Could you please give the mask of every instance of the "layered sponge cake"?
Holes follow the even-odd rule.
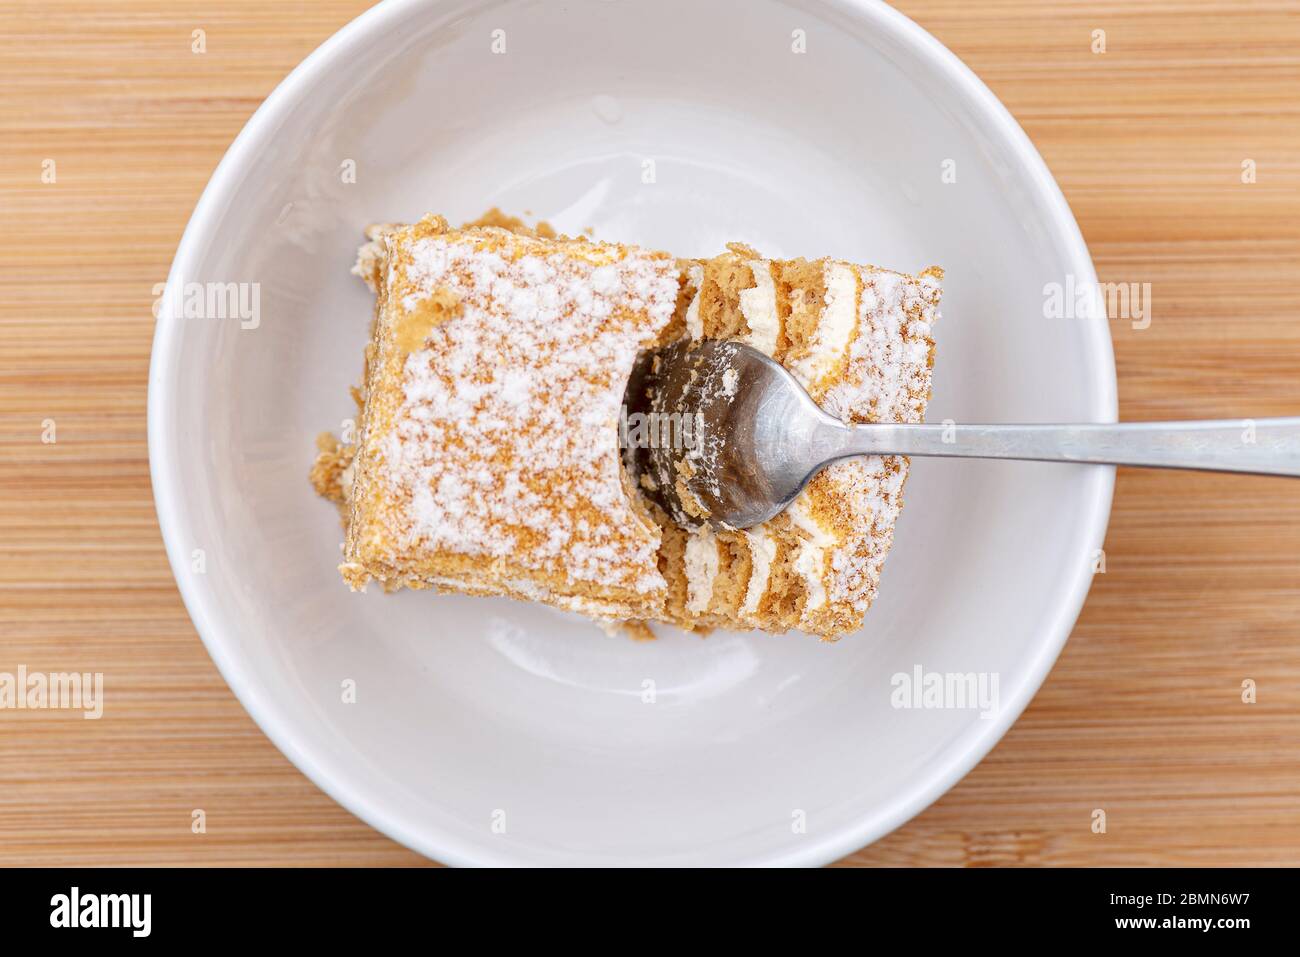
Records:
[[[578,240],[557,241],[491,226],[457,230],[431,216],[412,226],[379,230],[362,253],[358,271],[374,280],[378,297],[371,343],[367,346],[363,413],[354,454],[337,492],[347,503],[347,530],[341,574],[356,589],[375,579],[388,588],[408,586],[539,600],[606,619],[656,616],[667,588],[657,565],[660,531],[625,487],[617,426],[624,385],[639,351],[655,343],[674,313],[679,292],[677,263],[668,254]],[[347,453],[327,449],[320,473],[323,485]]]
[[[681,528],[641,494],[626,468],[618,425],[624,390],[638,352],[684,338],[742,340],[781,361],[826,410],[847,422],[921,422],[929,395],[941,272],[935,267],[913,276],[836,260],[771,260],[740,244],[711,260],[676,260],[666,253],[556,236],[545,227],[531,228],[495,213],[457,230],[436,216],[411,226],[373,226],[354,270],[377,292],[375,318],[366,357],[360,429],[354,445],[323,436],[312,479],[317,491],[340,504],[346,528],[342,576],[356,589],[368,582],[542,601],[610,624],[664,622],[700,632],[719,627],[800,630],[829,639],[857,629],[874,596],[901,504],[908,463],[902,457],[870,457],[835,464],[820,473],[785,513],[751,530]]]
[[[772,260],[747,247],[733,244],[725,255],[687,265],[683,280],[689,294],[683,313],[686,334],[695,339],[740,340],[773,357],[792,373],[825,410],[849,423],[922,421],[930,392],[934,344],[931,333],[938,311],[942,271],[933,267],[916,276],[835,260]],[[755,627],[778,632],[794,628],[830,639],[856,629],[876,594],[882,564],[891,544],[908,469],[907,458],[874,456],[837,463],[821,471],[783,514],[747,530],[684,529],[657,514],[665,533],[660,565],[670,588],[664,618],[686,628]]]

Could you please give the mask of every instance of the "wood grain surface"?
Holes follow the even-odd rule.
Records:
[[[220,156],[257,105],[295,64],[367,5],[363,0],[223,0],[219,2],[7,0],[0,8],[0,669],[104,671],[113,705],[99,723],[61,712],[0,712],[0,864],[425,864],[353,817],[304,778],[262,735],[219,677],[186,615],[165,559],[152,504],[146,450],[146,380],[153,325],[149,307],[193,206]],[[994,752],[951,792],[909,824],[843,862],[852,865],[1300,864],[1300,486],[1281,480],[1121,471],[1105,562],[1070,643],[1035,701]],[[1294,2],[911,0],[898,4],[973,67],[1028,130],[1071,201],[1104,281],[1152,283],[1152,323],[1144,330],[1113,320],[1123,418],[1263,416],[1300,413],[1300,7]],[[207,834],[191,833],[193,808],[207,812]],[[191,53],[193,29],[206,30],[207,53]],[[1107,811],[1106,834],[1090,828],[1095,808]],[[1257,683],[1257,703],[1242,703],[1243,680]],[[45,419],[55,420],[57,443],[41,442]],[[1106,52],[1093,52],[1093,30],[1105,30]],[[56,182],[41,181],[44,161],[55,161]],[[1244,161],[1254,160],[1256,182],[1242,182]]]

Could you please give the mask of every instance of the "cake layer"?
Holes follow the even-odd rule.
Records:
[[[367,349],[363,415],[349,479],[337,478],[348,508],[342,575],[356,589],[375,579],[387,587],[426,586],[475,594],[503,594],[550,603],[608,619],[656,616],[667,586],[657,567],[660,531],[626,487],[616,430],[623,389],[638,351],[654,343],[674,314],[679,292],[675,259],[627,246],[553,238],[485,225],[453,230],[441,218],[429,217],[412,226],[374,228],[356,269],[379,293],[372,339]],[[316,484],[332,493],[327,473]],[[337,463],[346,453],[324,450]]]

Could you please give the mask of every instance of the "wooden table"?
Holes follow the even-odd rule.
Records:
[[[0,712],[0,864],[422,864],[422,859],[360,823],[311,784],[263,737],[216,672],[186,615],[165,560],[153,509],[146,454],[146,378],[153,327],[149,308],[195,201],[224,150],[263,97],[304,56],[368,4],[360,0],[99,3],[95,0],[6,0],[0,21],[0,669],[104,671],[112,705],[99,723],[61,712]],[[846,859],[847,864],[1300,864],[1300,486],[1282,481],[1124,471],[1119,475],[1105,564],[1068,647],[1033,704],[994,752],[946,797],[894,834]],[[1300,5],[1229,0],[1069,3],[1062,0],[909,0],[901,6],[978,71],[1034,138],[1075,210],[1104,281],[1152,283],[1153,321],[1144,331],[1113,321],[1123,417],[1259,417],[1300,411]],[[191,833],[193,809],[206,811],[206,834]],[[206,54],[191,53],[193,30],[206,30]],[[1107,811],[1105,835],[1090,828],[1095,808]],[[1242,703],[1243,680],[1257,683],[1257,703]],[[54,420],[57,442],[41,442],[45,420]],[[1242,182],[1244,161],[1254,160],[1256,182]],[[1093,52],[1095,30],[1105,30],[1106,52]]]

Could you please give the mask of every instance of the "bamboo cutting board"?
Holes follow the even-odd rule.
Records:
[[[423,860],[355,820],[301,775],[260,733],[221,680],[189,622],[166,563],[152,505],[146,453],[145,399],[154,283],[162,282],[191,209],[222,153],[261,100],[310,51],[367,5],[363,0],[175,2],[6,1],[0,21],[0,670],[94,670],[110,675],[112,707],[94,724],[63,713],[0,713],[0,864],[418,864]],[[1033,704],[992,754],[934,807],[845,864],[1300,864],[1300,486],[1287,481],[1121,471],[1104,566],[1067,648]],[[1152,283],[1150,327],[1113,321],[1123,418],[1263,417],[1300,411],[1300,4],[1219,0],[1074,3],[1057,0],[909,0],[900,6],[979,72],[1034,139],[1074,207],[1103,281]],[[207,833],[192,834],[191,812],[204,809]],[[193,30],[205,30],[206,53],[191,53]],[[1106,811],[1106,833],[1093,833],[1094,809]],[[1256,686],[1255,704],[1241,700],[1246,679]],[[58,442],[40,441],[52,419]]]

